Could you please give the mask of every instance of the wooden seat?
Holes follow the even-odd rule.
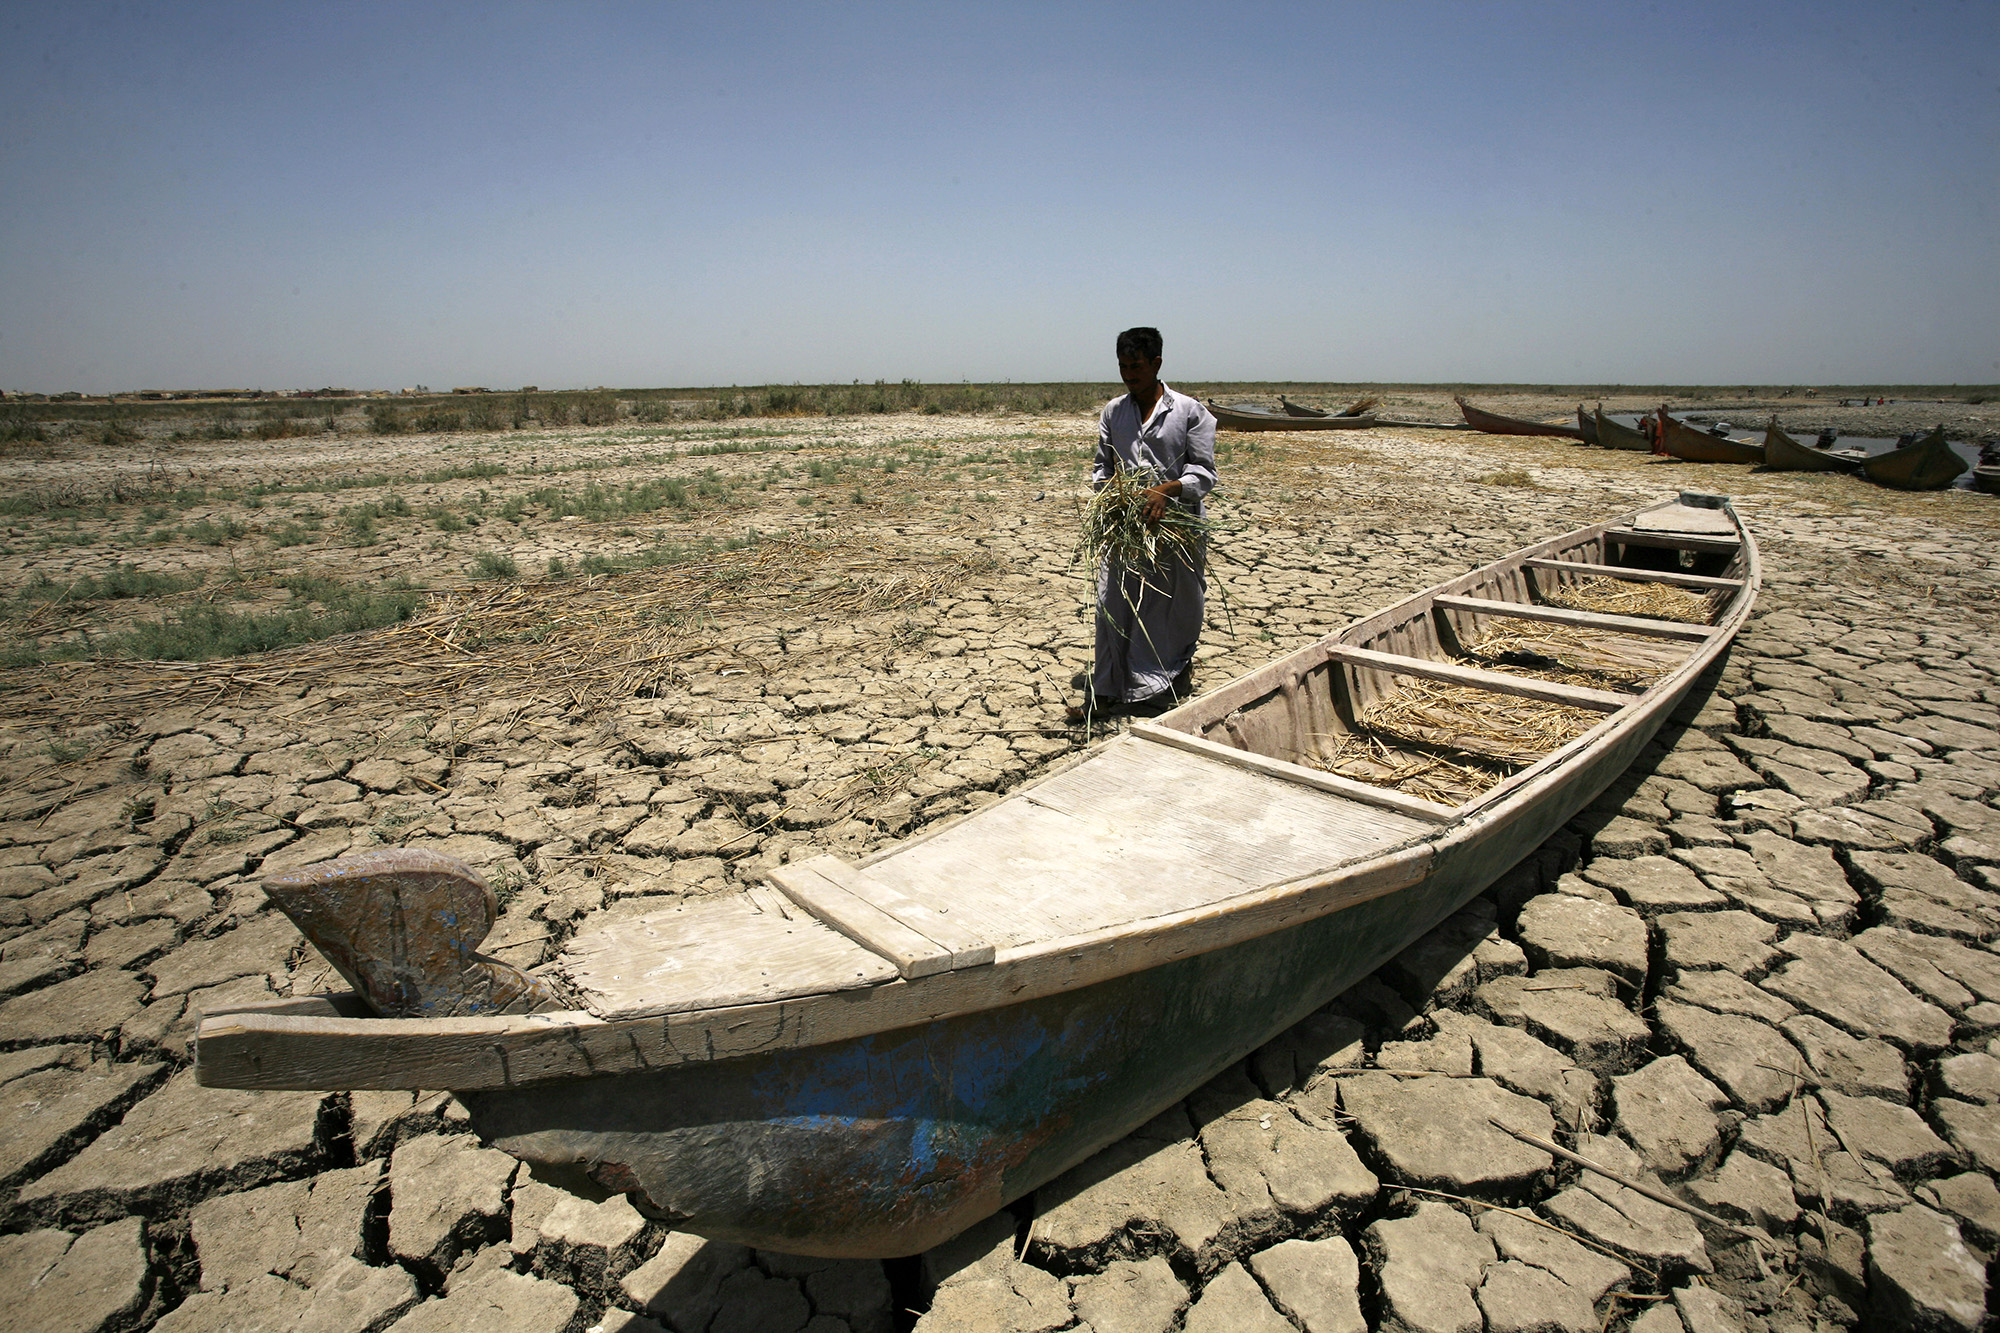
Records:
[[[1710,627],[1650,618],[1582,611],[1545,605],[1456,596],[1441,595],[1434,599],[1433,606],[1483,615],[1499,616],[1636,635],[1697,642],[1705,640],[1713,631]]]
[[[1329,660],[1390,673],[1609,712],[1614,712],[1630,703],[1634,696],[1430,660],[1330,644],[1326,650]]]
[[[1739,588],[1744,584],[1741,579],[1704,576],[1675,571],[1650,570],[1555,559],[1531,558],[1523,561],[1524,567],[1533,570],[1561,571],[1641,582],[1653,582],[1699,589],[1728,590]]]

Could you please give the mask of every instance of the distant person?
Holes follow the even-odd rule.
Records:
[[[1154,569],[1106,566],[1098,571],[1095,647],[1089,703],[1068,709],[1070,720],[1081,721],[1091,712],[1140,705],[1173,705],[1191,690],[1192,664],[1205,613],[1205,559],[1198,549],[1190,558],[1166,558]],[[1215,419],[1200,401],[1171,390],[1159,380],[1164,341],[1156,328],[1136,327],[1118,334],[1115,349],[1126,393],[1103,409],[1091,485],[1098,490],[1121,470],[1135,471],[1154,482],[1147,488],[1148,520],[1156,523],[1172,504],[1203,514],[1203,499],[1217,482],[1214,455]]]

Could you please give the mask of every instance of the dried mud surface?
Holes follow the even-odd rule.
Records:
[[[0,1263],[20,1327],[416,1329],[494,1322],[516,1329],[1335,1329],[1980,1327],[2000,1219],[2000,709],[1995,496],[1889,493],[1852,478],[1673,463],[1543,441],[1412,430],[1221,437],[1223,544],[1196,684],[1206,689],[1404,594],[1551,534],[1687,488],[1731,493],[1762,541],[1768,584],[1726,666],[1613,790],[1461,913],[1368,981],[1097,1158],[920,1261],[834,1263],[745,1250],[663,1230],[623,1202],[572,1198],[479,1143],[449,1094],[240,1094],[193,1087],[186,1048],[203,1006],[327,989],[331,972],[262,899],[260,875],[374,845],[434,846],[479,866],[505,900],[493,950],[527,966],[619,899],[731,892],[793,857],[863,853],[1003,794],[1091,740],[1061,721],[1090,650],[1087,586],[1068,559],[1094,422],[1016,417],[758,421],[471,436],[165,442],[0,459],[11,493],[63,501],[7,518],[0,577],[13,639],[53,650],[196,609],[283,610],[300,578],[422,586],[411,621],[262,655],[200,662],[59,661],[0,670]],[[1495,1122],[1545,1138],[1743,1229],[1696,1220],[1500,1131]],[[124,564],[190,585],[133,597],[51,595]],[[671,479],[685,500],[619,509],[603,497]],[[548,488],[596,484],[598,507],[564,519]],[[1525,397],[1480,405],[1552,420],[1574,404]],[[1418,395],[1390,410],[1447,420],[1448,398]],[[1763,403],[1803,430],[1820,405]]]

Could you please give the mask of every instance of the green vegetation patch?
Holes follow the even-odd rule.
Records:
[[[161,621],[138,624],[127,630],[82,641],[68,641],[46,649],[26,644],[5,654],[4,665],[21,666],[52,660],[73,660],[85,657],[194,661],[268,651],[389,625],[408,619],[422,603],[423,592],[403,579],[380,585],[353,584],[321,576],[298,576],[282,582],[292,598],[288,604],[270,612],[240,612],[209,604],[186,608]]]
[[[120,563],[101,576],[85,576],[66,584],[56,583],[40,573],[19,594],[20,599],[73,602],[143,598],[167,595],[198,586],[202,580],[199,576],[180,576],[142,569],[128,563]]]

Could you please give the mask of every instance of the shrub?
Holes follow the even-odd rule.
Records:
[[[219,522],[205,518],[185,527],[183,531],[187,537],[204,545],[218,546],[241,539],[247,531],[243,524],[232,518],[225,518]]]
[[[497,552],[481,552],[474,557],[473,572],[475,577],[506,579],[518,578],[519,569],[515,560],[508,556]]]

